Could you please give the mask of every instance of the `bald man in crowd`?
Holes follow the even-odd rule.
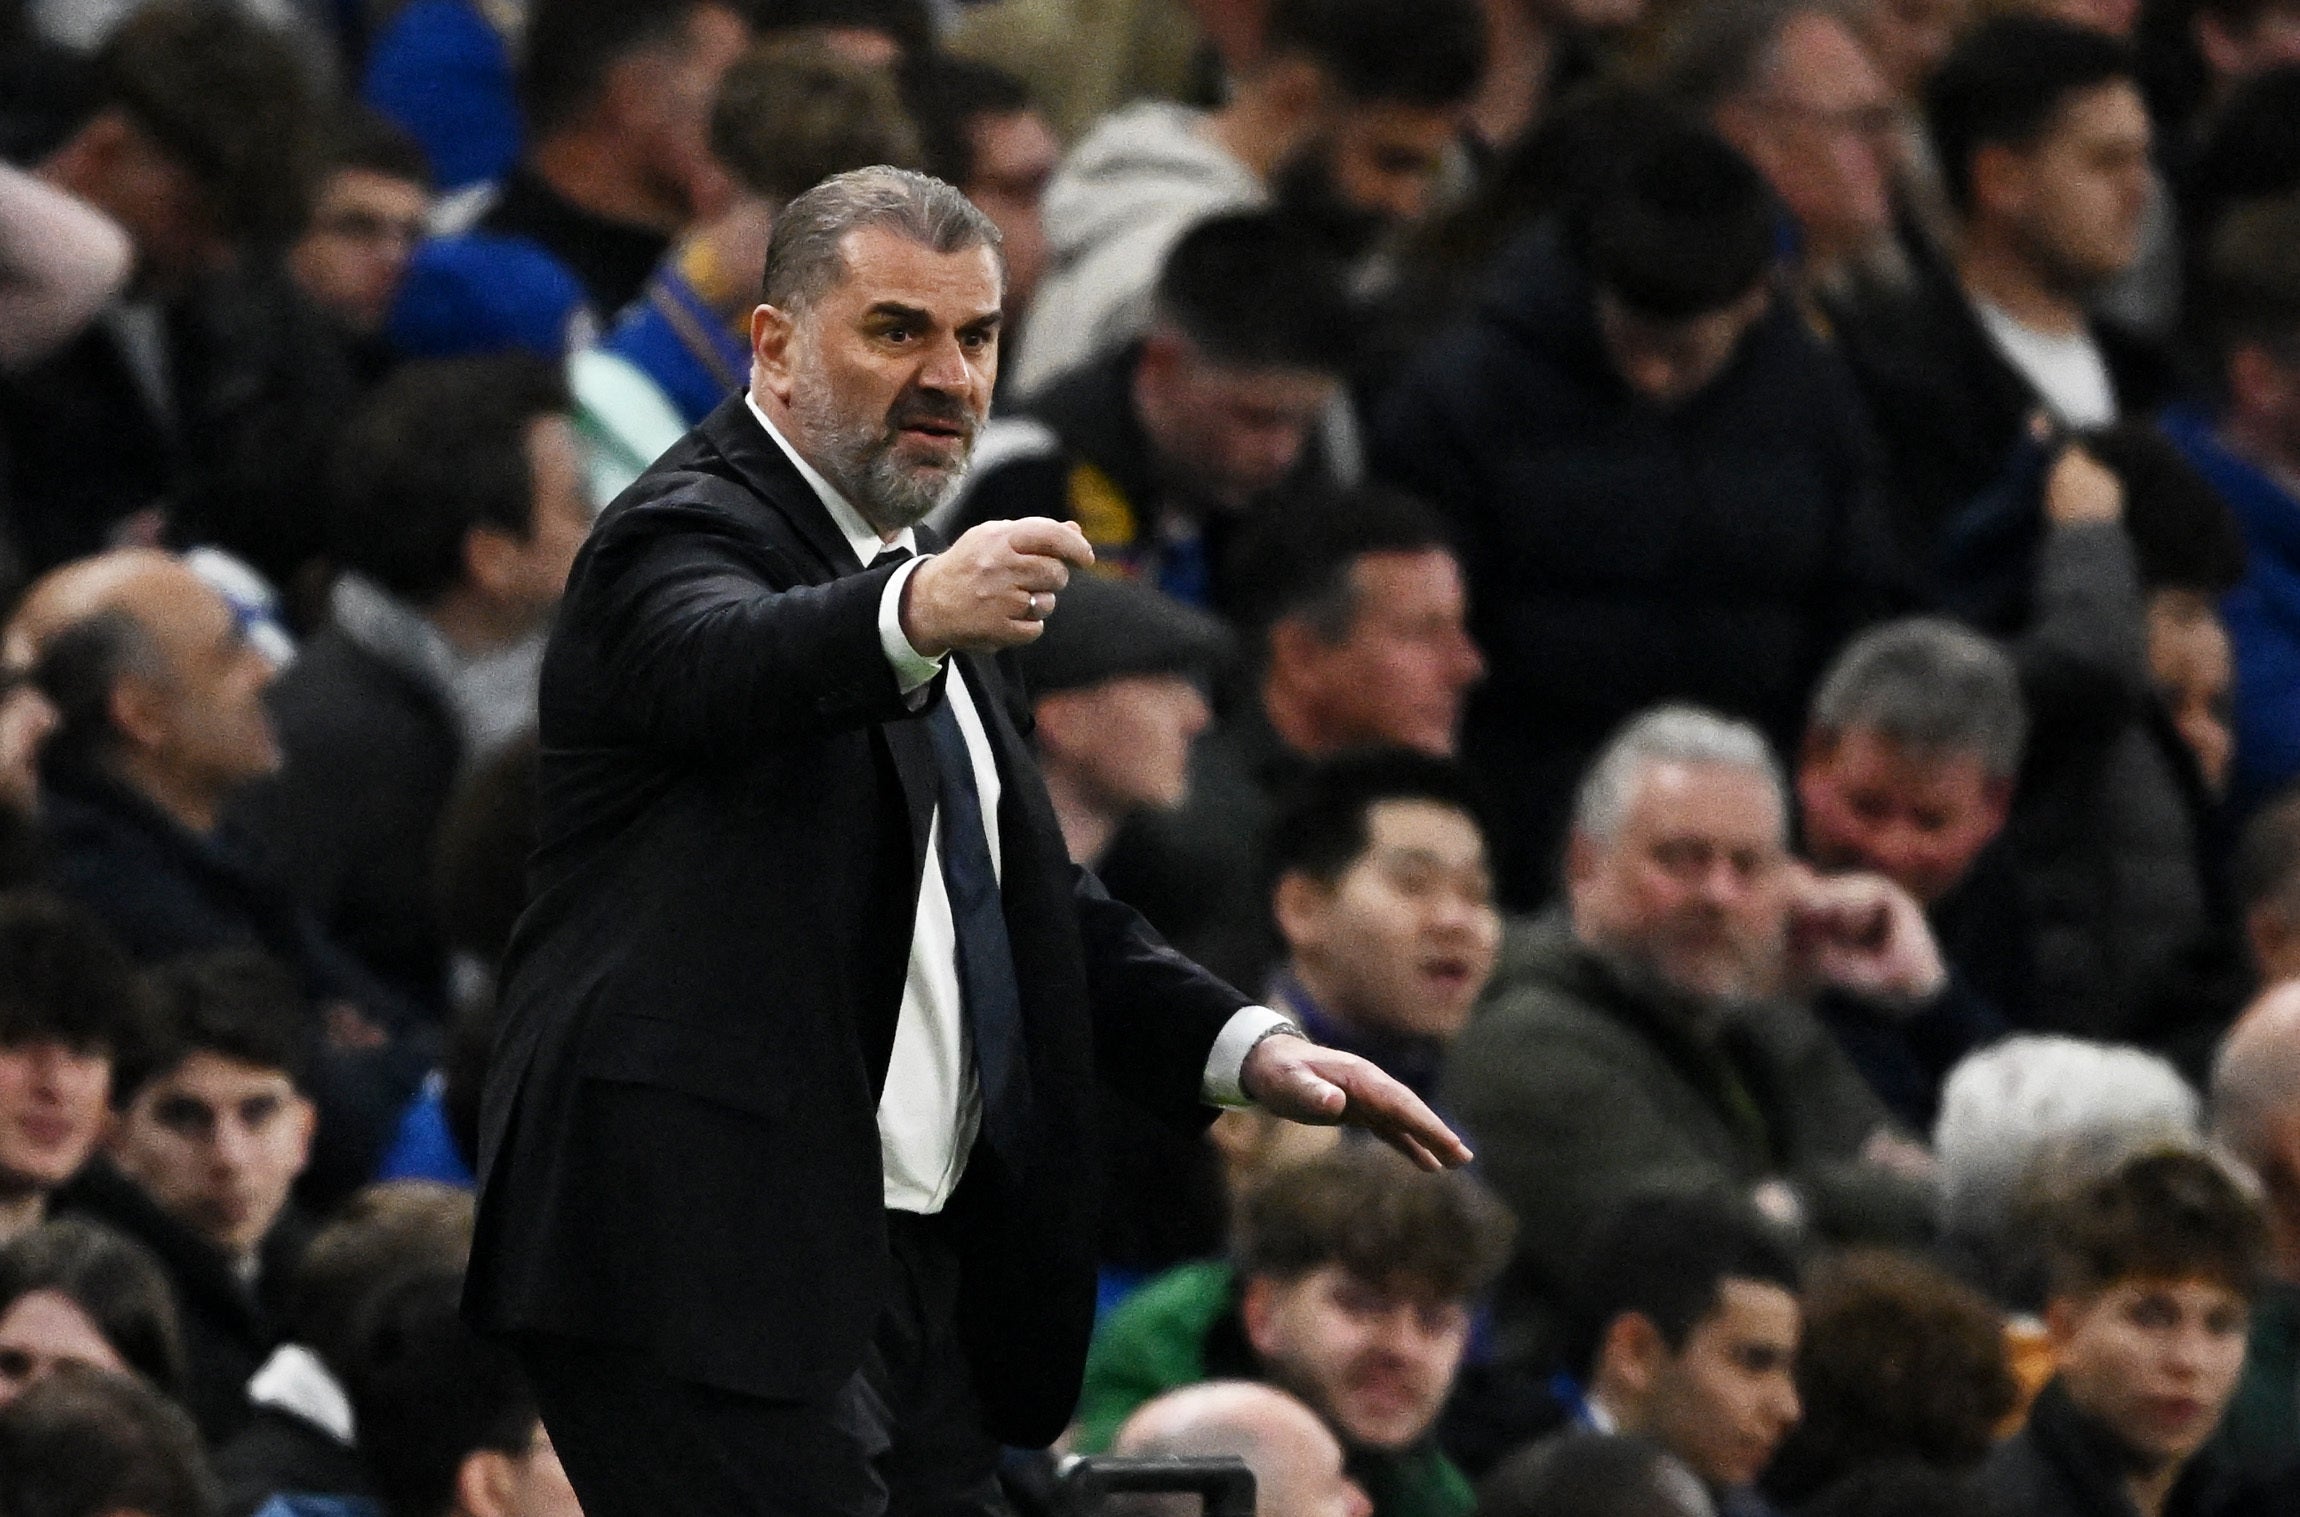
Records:
[[[2247,1466],[2264,1473],[2293,1466],[2300,1458],[2300,983],[2286,982],[2269,989],[2240,1018],[2222,1043],[2213,1070],[2210,1095],[2214,1135],[2259,1181],[2270,1229],[2270,1276],[2254,1301],[2244,1374],[2217,1438]]]
[[[1177,1390],[1142,1405],[1120,1429],[1112,1452],[1137,1457],[1211,1458],[1233,1456],[1244,1460],[1256,1478],[1256,1511],[1260,1517],[1368,1517],[1372,1509],[1366,1494],[1343,1473],[1343,1452],[1334,1435],[1308,1406],[1289,1394],[1266,1385],[1240,1381],[1211,1381]]]
[[[230,948],[257,949],[287,966],[347,1062],[317,1071],[314,1093],[329,1118],[312,1185],[317,1201],[347,1193],[370,1172],[393,1119],[428,1064],[421,1051],[398,1036],[418,1023],[418,1010],[372,977],[221,832],[220,820],[231,799],[278,768],[280,753],[263,699],[275,666],[250,640],[240,612],[180,559],[140,548],[95,556],[54,570],[30,588],[5,633],[6,655],[24,658],[59,717],[42,755],[41,829],[47,844],[47,883],[92,909],[136,960],[150,962]]]

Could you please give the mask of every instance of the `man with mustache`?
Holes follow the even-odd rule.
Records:
[[[1003,277],[996,225],[942,181],[883,166],[833,177],[785,207],[769,242],[747,395],[730,399],[607,509],[578,560],[543,669],[535,890],[503,965],[502,1027],[484,1101],[469,1308],[480,1327],[512,1337],[587,1517],[712,1513],[998,1512],[997,1444],[1044,1445],[1069,1421],[1094,1308],[1093,1079],[1182,1126],[1248,1100],[1295,1119],[1366,1124],[1433,1169],[1469,1156],[1420,1101],[1364,1060],[1325,1049],[1173,952],[1069,860],[1001,653],[1037,639],[1072,571],[1092,561],[1077,527],[1043,518],[983,523],[946,547],[920,524],[961,479],[996,380]]]

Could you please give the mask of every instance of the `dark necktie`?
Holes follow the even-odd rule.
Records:
[[[1029,1111],[1030,1095],[1017,979],[981,799],[966,741],[947,691],[924,715],[937,769],[941,866],[955,926],[956,967],[965,1018],[971,1037],[983,1107],[983,1128],[995,1148],[1010,1161],[1019,1160]],[[908,559],[910,551],[894,547],[879,554],[872,567]]]

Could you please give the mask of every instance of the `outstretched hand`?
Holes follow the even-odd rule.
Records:
[[[1266,1037],[1250,1051],[1241,1074],[1242,1089],[1264,1109],[1293,1121],[1316,1125],[1345,1124],[1364,1128],[1395,1147],[1423,1169],[1433,1171],[1467,1164],[1473,1156],[1465,1144],[1410,1089],[1364,1058],[1289,1035]]]

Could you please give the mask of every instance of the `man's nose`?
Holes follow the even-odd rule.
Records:
[[[226,1119],[216,1124],[212,1146],[214,1161],[219,1167],[235,1172],[245,1168],[253,1159],[257,1147],[255,1134],[245,1123]]]
[[[922,359],[917,382],[924,388],[947,393],[963,392],[972,386],[974,376],[963,350],[955,337],[934,342]]]

